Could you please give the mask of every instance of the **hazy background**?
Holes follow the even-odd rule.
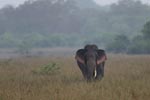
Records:
[[[22,4],[26,1],[28,0],[0,0],[1,4],[0,2],[0,8],[4,7],[4,6],[9,4],[15,6],[19,6],[17,5]],[[102,5],[106,5],[114,3],[115,3],[119,0],[94,0],[97,4]],[[148,0],[139,0],[142,1],[144,3],[146,3],[150,4],[150,1]]]
[[[39,56],[48,50],[56,51],[65,48],[68,50],[71,48],[77,48],[82,47],[87,44],[91,43],[97,44],[100,48],[104,49],[108,52],[118,53],[139,54],[150,54],[150,4],[149,6],[150,1],[146,0],[111,0],[58,0],[16,0],[12,1],[8,0],[0,0],[0,56],[8,54],[13,54],[17,53],[30,55],[34,51],[38,51]],[[48,49],[50,48],[59,48],[57,49]]]

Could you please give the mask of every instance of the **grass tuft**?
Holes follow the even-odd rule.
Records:
[[[51,75],[57,74],[58,73],[60,69],[55,62],[51,62],[51,63],[41,66],[40,68],[32,71],[33,73],[38,74]]]

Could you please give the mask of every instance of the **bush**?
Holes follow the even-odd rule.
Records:
[[[107,44],[106,49],[111,52],[118,53],[126,53],[128,50],[128,46],[129,48],[130,41],[127,36],[123,35],[116,35],[115,39],[111,42],[112,43]]]
[[[44,65],[38,69],[37,69],[33,71],[32,72],[36,74],[40,74],[51,75],[58,73],[60,68],[59,68],[55,62],[54,62]]]
[[[129,47],[128,52],[130,54],[150,54],[150,43],[149,45],[150,41],[150,40],[146,39],[142,36],[138,36],[134,37]]]
[[[30,52],[32,48],[32,44],[28,41],[21,41],[23,42],[19,44],[17,48],[17,52],[23,55],[28,56],[30,55]]]

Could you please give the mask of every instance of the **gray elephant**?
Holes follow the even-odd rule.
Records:
[[[83,48],[85,49],[81,49],[77,50],[75,58],[80,69],[85,79],[89,81],[92,80],[98,80],[102,79],[102,78],[104,75],[104,68],[105,62],[107,58],[104,50],[100,49],[99,50],[97,46],[93,44],[94,45],[87,45]]]

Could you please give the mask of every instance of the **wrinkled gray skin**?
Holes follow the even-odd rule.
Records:
[[[97,49],[99,48],[95,45],[87,45],[83,48],[85,49],[79,49],[76,53],[76,57],[77,63],[85,79],[89,81],[92,80],[100,80],[104,75],[104,66],[106,58],[105,51],[100,49]],[[99,61],[100,61],[100,63],[96,63]]]

